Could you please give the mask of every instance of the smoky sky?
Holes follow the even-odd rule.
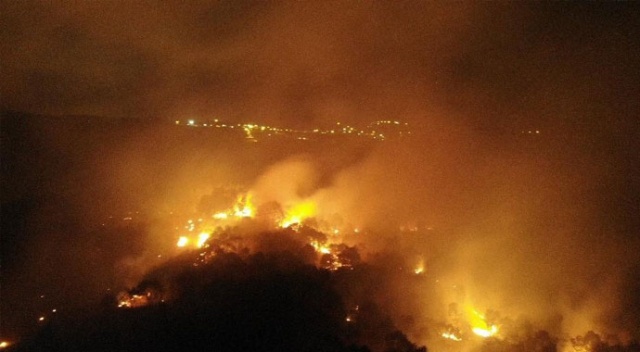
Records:
[[[588,114],[603,120],[603,112],[622,116],[602,123],[630,124],[629,115],[637,111],[638,8],[632,4],[497,4],[416,2],[293,2],[123,1],[97,2],[27,1],[2,4],[2,104],[4,108],[40,113],[173,118],[209,117],[306,126],[339,120],[364,123],[391,116],[426,125],[443,114],[482,126],[537,128],[559,120],[571,124],[580,124],[581,115]]]

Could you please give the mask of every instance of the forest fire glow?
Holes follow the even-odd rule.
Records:
[[[640,9],[632,2],[563,2],[543,3],[308,1],[169,1],[0,1],[3,75],[0,114],[1,205],[0,351],[188,351],[555,352],[640,352],[640,148]]]
[[[252,202],[252,196],[249,192],[248,194],[238,196],[236,203],[234,206],[234,210],[233,215],[240,218],[253,217],[255,213],[255,208]]]
[[[198,237],[197,244],[195,245],[199,248],[202,248],[205,244],[208,239],[209,239],[210,235],[211,234],[205,233],[201,233]]]
[[[494,325],[487,322],[485,316],[480,313],[473,308],[469,308],[468,311],[469,322],[471,326],[473,333],[478,336],[485,338],[492,337],[498,333],[498,327]]]
[[[310,201],[306,201],[295,205],[286,211],[286,215],[282,221],[280,221],[279,227],[286,228],[294,224],[298,224],[308,218],[315,216],[316,212],[316,204]]]
[[[312,241],[310,244],[313,246],[316,251],[316,252],[324,254],[331,254],[331,249],[328,247],[324,245],[322,245],[316,241]]]
[[[493,336],[498,332],[498,330],[496,326],[491,326],[489,329],[477,327],[473,327],[472,330],[473,333],[481,337],[486,338]]]

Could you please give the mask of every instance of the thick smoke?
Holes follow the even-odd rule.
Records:
[[[569,338],[594,330],[600,339],[615,335],[620,342],[635,336],[638,316],[632,313],[637,298],[631,294],[637,269],[637,240],[620,241],[626,234],[613,231],[606,239],[595,237],[607,210],[589,201],[593,188],[608,180],[600,177],[597,185],[590,177],[603,170],[601,165],[585,162],[587,166],[574,170],[569,155],[555,152],[557,141],[541,136],[489,136],[462,128],[418,133],[411,138],[372,144],[346,143],[335,146],[331,139],[303,145],[293,141],[247,143],[237,136],[212,145],[211,152],[201,150],[208,136],[199,139],[197,130],[185,132],[180,128],[136,127],[136,134],[127,135],[132,127],[95,126],[90,138],[72,141],[70,131],[59,120],[48,127],[53,145],[65,152],[69,165],[76,165],[89,175],[109,167],[115,177],[95,180],[93,185],[79,170],[55,177],[55,166],[48,166],[54,191],[68,187],[67,180],[81,180],[77,198],[62,198],[62,205],[76,206],[82,219],[58,224],[60,232],[71,227],[79,236],[52,236],[41,229],[66,218],[64,207],[52,214],[39,207],[27,214],[43,219],[28,219],[33,232],[29,252],[53,258],[60,268],[79,276],[62,284],[64,271],[24,289],[37,294],[39,290],[66,287],[74,294],[57,293],[63,301],[96,301],[111,287],[112,299],[121,287],[133,287],[131,294],[143,292],[149,283],[166,293],[169,306],[191,293],[207,301],[208,285],[216,281],[192,265],[191,256],[157,258],[157,253],[175,253],[174,221],[171,214],[196,218],[231,206],[240,191],[253,194],[256,207],[275,203],[283,209],[301,202],[313,202],[315,223],[357,228],[361,231],[344,237],[346,245],[355,248],[357,256],[347,256],[356,266],[332,273],[319,269],[326,261],[309,246],[310,240],[325,241],[332,233],[282,231],[274,233],[257,219],[236,228],[214,230],[213,241],[221,240],[229,258],[242,267],[264,253],[293,253],[292,268],[303,266],[330,281],[329,290],[338,297],[330,316],[343,314],[343,320],[356,305],[365,311],[362,329],[354,336],[347,326],[337,325],[329,340],[380,350],[390,340],[409,339],[407,346],[444,344],[440,334],[466,318],[469,306],[490,317],[511,337],[494,343],[572,344]],[[258,163],[215,176],[225,162],[253,159]],[[27,261],[21,272],[38,278],[45,263]],[[107,144],[95,152],[88,147],[96,138],[120,140],[118,146]],[[114,319],[114,326],[134,313],[107,313],[91,319]],[[145,343],[152,332],[124,338],[122,345]],[[158,140],[192,141],[171,152]],[[52,321],[53,336],[68,336],[66,319],[59,328]],[[113,194],[107,184],[122,188],[118,203],[109,201]],[[13,190],[18,199],[37,191]],[[158,319],[156,308],[151,304],[148,319]],[[100,204],[77,202],[99,196]],[[81,344],[85,337],[71,334],[68,338]],[[225,275],[234,275],[235,268],[221,267]],[[127,177],[126,169],[146,177]],[[67,251],[69,255],[51,256],[56,250]],[[420,275],[413,273],[417,265],[424,268]],[[35,345],[49,337],[38,335]],[[83,334],[104,334],[90,329]],[[38,123],[26,130],[39,131]],[[114,212],[121,217],[106,220]],[[86,165],[82,160],[101,160]],[[54,202],[44,197],[43,206]],[[232,343],[217,339],[213,344]],[[126,212],[128,206],[141,211]],[[199,152],[196,160],[187,157]],[[192,289],[206,292],[188,293]]]
[[[554,333],[574,335],[592,329],[606,333],[633,333],[638,324],[636,311],[629,305],[629,283],[639,264],[636,254],[640,248],[633,227],[622,230],[611,220],[632,224],[632,219],[616,214],[595,199],[612,196],[607,193],[617,184],[606,176],[607,170],[591,156],[581,155],[584,165],[576,165],[572,155],[567,156],[552,150],[559,147],[551,139],[510,141],[502,143],[499,155],[493,151],[493,141],[483,140],[483,136],[465,133],[442,145],[431,143],[426,149],[422,141],[418,144],[386,145],[373,153],[367,160],[338,174],[334,186],[318,191],[319,209],[341,210],[343,216],[366,228],[380,229],[360,239],[363,244],[389,250],[389,244],[409,257],[415,255],[426,257],[426,267],[434,266],[433,276],[446,287],[442,307],[451,302],[496,310],[514,317],[523,315]],[[392,225],[416,228],[418,234],[393,234]]]

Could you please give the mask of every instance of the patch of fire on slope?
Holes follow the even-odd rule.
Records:
[[[368,293],[354,295],[361,280],[353,280],[358,276],[374,277],[376,270],[360,261],[357,249],[343,245],[330,248],[336,257],[324,262],[322,258],[327,255],[317,251],[301,233],[288,229],[246,234],[237,228],[211,237],[207,247],[184,252],[149,272],[136,288],[111,299],[112,306],[80,326],[51,325],[50,332],[37,336],[38,346],[47,346],[50,352],[83,347],[88,351],[125,349],[131,346],[139,346],[143,349],[169,351],[178,350],[177,342],[186,343],[191,351],[214,349],[229,350],[263,350],[276,351],[289,350],[376,351],[389,350],[410,352],[427,351],[413,343],[393,324],[392,320]],[[209,254],[206,260],[201,260],[203,251]],[[66,336],[65,342],[51,336]],[[341,260],[343,265],[336,265],[334,260]],[[354,300],[362,300],[361,304],[353,304]]]

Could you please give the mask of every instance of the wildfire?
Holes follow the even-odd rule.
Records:
[[[322,232],[323,236],[315,235],[309,237],[306,242],[314,248],[317,255],[315,264],[320,268],[332,271],[351,270],[361,261],[357,250],[343,243],[343,238],[351,231],[326,223],[312,227],[318,222],[303,224],[305,220],[315,217],[317,213],[316,203],[309,200],[291,204],[282,208],[278,207],[278,216],[284,215],[279,222],[277,217],[269,219],[270,226],[291,230],[301,236],[305,236],[305,227],[310,226],[318,232]],[[235,203],[224,210],[196,219],[190,220],[184,225],[183,234],[178,239],[176,245],[181,248],[199,249],[193,263],[195,267],[205,264],[220,252],[236,252],[238,248],[231,244],[225,244],[224,240],[210,241],[220,225],[233,225],[235,221],[256,217],[256,207],[252,193],[240,193],[236,198]],[[498,326],[494,325],[470,305],[466,305],[464,311],[455,322],[440,330],[440,337],[455,342],[466,340],[472,333],[482,338],[488,338],[498,334]],[[165,301],[154,292],[127,291],[120,294],[117,300],[119,308],[134,308]],[[412,261],[416,265],[411,269],[415,275],[423,275],[427,269],[424,257],[420,255]],[[354,311],[350,311],[344,318],[348,324],[357,321],[357,306]],[[353,234],[361,233],[358,227],[352,229]],[[265,219],[258,219],[263,224]],[[260,218],[264,214],[261,209]]]
[[[206,244],[215,228],[221,224],[227,221],[247,218],[251,218],[255,216],[255,207],[253,203],[253,196],[249,193],[241,193],[236,198],[236,202],[228,210],[217,212],[209,217],[200,218],[196,220],[189,219],[184,227],[189,233],[200,233],[197,237],[190,234],[180,236],[177,241],[176,246],[182,248],[193,246],[195,248],[203,248]]]
[[[286,211],[286,215],[283,220],[280,221],[279,226],[285,228],[295,224],[300,224],[304,220],[311,217],[315,216],[316,210],[316,205],[311,201],[308,201],[296,204]]]
[[[447,324],[441,332],[440,336],[446,339],[459,342],[463,340],[462,336],[465,336],[467,331],[469,331],[475,335],[484,338],[494,337],[498,334],[499,330],[498,326],[493,324],[482,314],[475,309],[470,305],[466,305],[464,310],[466,313],[466,319],[459,316],[455,308],[451,314],[455,317],[453,324]]]
[[[148,304],[148,299],[146,296],[142,295],[138,295],[134,294],[134,295],[123,297],[119,300],[118,305],[119,308],[132,308],[144,306]]]
[[[142,307],[152,303],[157,303],[159,300],[158,294],[151,290],[148,289],[142,292],[136,294],[127,292],[122,292],[118,295],[117,299],[118,303],[117,308],[133,308]]]
[[[206,244],[210,237],[210,234],[207,232],[201,232],[195,240],[192,240],[190,237],[186,236],[180,236],[177,241],[176,246],[180,248],[184,248],[187,247],[191,242],[195,248],[203,248]]]
[[[498,327],[494,325],[491,325],[487,322],[485,317],[473,308],[468,309],[469,322],[471,326],[473,333],[480,337],[487,338],[495,335],[498,331]]]
[[[330,248],[327,246],[321,244],[317,241],[313,241],[309,243],[313,246],[316,251],[316,252],[324,254],[330,254],[332,253]]]
[[[490,337],[496,334],[498,331],[497,326],[493,325],[488,329],[477,327],[473,327],[472,329],[473,333],[479,336],[486,338]]]
[[[197,248],[202,248],[205,244],[208,239],[209,239],[210,235],[209,233],[203,232],[198,237],[198,239],[196,245]]]
[[[236,201],[234,205],[228,210],[215,213],[210,217],[216,220],[227,220],[233,218],[251,218],[255,216],[255,207],[253,203],[253,196],[249,193],[244,194],[240,194],[236,197]]]

